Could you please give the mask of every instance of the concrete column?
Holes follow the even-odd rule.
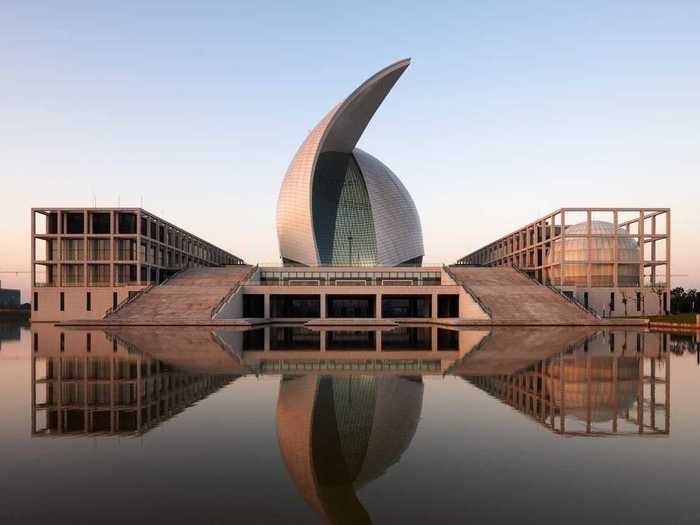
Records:
[[[669,209],[666,213],[667,218],[666,233],[666,273],[665,280],[666,278],[667,300],[667,305],[670,310],[671,301],[670,290],[672,289],[671,282],[671,217],[671,213]]]
[[[643,287],[644,285],[644,264],[645,258],[644,225],[644,212],[640,210],[639,215],[638,235],[640,251],[640,266],[639,270],[640,274],[640,286]],[[652,283],[653,286],[656,283]]]
[[[657,258],[656,253],[656,214],[652,218],[652,222],[651,226],[652,228],[651,235],[652,233],[651,252],[651,260],[656,262]],[[656,265],[652,265],[651,270],[652,280],[656,282]]]
[[[438,351],[438,328],[436,327],[431,327],[431,351],[436,352]]]
[[[381,352],[382,348],[382,330],[378,329],[375,334],[375,351],[377,352]]]
[[[326,350],[326,330],[321,330],[319,333],[320,343],[320,347],[319,345],[320,352],[325,352]]]
[[[264,351],[269,353],[270,349],[270,328],[271,327],[268,326],[264,327]]]
[[[83,265],[84,271],[83,282],[86,287],[88,286],[88,265],[86,261],[88,260],[88,237],[87,237],[89,229],[88,218],[88,211],[84,209],[83,214],[84,221],[83,236],[84,254],[83,252],[84,260]]]
[[[326,293],[324,292],[319,294],[320,308],[320,319],[325,319],[327,318],[326,297]]]
[[[137,280],[139,285],[143,285],[141,270],[142,259],[141,252],[141,239],[142,235],[141,228],[141,210],[138,210],[136,214],[136,249],[137,271]]]
[[[33,209],[31,212],[31,273],[31,288],[35,287],[36,283],[36,221],[36,213]],[[32,300],[33,302],[33,295]]]
[[[270,313],[271,315],[270,302],[270,294],[271,293],[268,292],[264,293],[264,317],[265,319],[269,319],[271,318]],[[268,341],[269,343],[269,333],[267,333]]]
[[[589,209],[587,212],[587,277],[587,287],[590,288],[592,287],[592,239],[591,235],[592,225],[592,213]]]
[[[566,248],[565,244],[566,240],[565,231],[566,227],[565,220],[565,212],[563,209],[561,212],[561,230],[560,243],[561,247],[560,252],[560,287],[564,286],[565,263],[566,259]]]
[[[437,292],[433,292],[431,296],[431,318],[433,319],[437,319],[438,317],[438,307],[437,309],[438,301],[438,296]]]
[[[57,213],[57,237],[56,241],[58,244],[58,260],[56,284],[60,287],[63,285],[62,271],[64,258],[63,253],[62,234],[63,224],[62,217],[63,213],[59,210]]]
[[[115,287],[115,266],[114,262],[116,258],[115,240],[114,235],[115,219],[114,221],[115,215],[114,210],[110,210],[110,236],[109,240],[110,252],[110,286]]]
[[[619,264],[618,243],[619,239],[618,234],[618,211],[614,209],[613,214],[614,233],[613,240],[613,287],[617,289],[619,285],[618,281],[619,273]]]
[[[383,319],[382,312],[382,293],[378,292],[375,297],[376,305],[375,304],[376,310],[376,316],[374,316],[378,319]]]

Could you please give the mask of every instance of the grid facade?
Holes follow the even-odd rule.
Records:
[[[671,211],[667,208],[561,208],[459,259],[456,264],[483,266],[514,266],[545,285],[553,286],[585,303],[597,302],[596,310],[602,314],[618,315],[623,308],[627,317],[629,304],[633,313],[649,314],[664,313],[670,305],[671,273]]]

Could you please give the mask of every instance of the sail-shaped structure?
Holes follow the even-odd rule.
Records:
[[[356,144],[379,106],[411,62],[406,58],[383,69],[368,79],[326,115],[309,134],[296,153],[286,173],[279,195],[277,209],[277,230],[281,256],[285,265],[320,266],[383,266],[420,265],[424,254],[421,224],[414,202],[405,187],[392,171],[374,156],[357,148]]]

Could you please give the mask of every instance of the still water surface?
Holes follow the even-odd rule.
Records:
[[[411,327],[388,331],[314,331],[293,327],[274,327],[248,331],[124,328],[110,332],[66,330],[40,324],[29,328],[0,324],[0,523],[466,523],[700,523],[697,493],[700,476],[700,372],[697,335],[566,329],[441,330],[434,327]]]

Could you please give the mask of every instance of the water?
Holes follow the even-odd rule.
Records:
[[[697,335],[566,329],[437,330],[433,327],[413,327],[390,331],[312,331],[289,326],[245,331],[234,330],[121,328],[111,332],[67,330],[39,324],[31,328],[2,324],[0,362],[0,523],[419,523],[698,523],[697,483],[700,478],[700,372]]]

